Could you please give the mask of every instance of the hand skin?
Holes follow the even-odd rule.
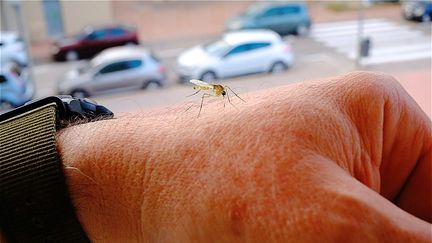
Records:
[[[80,220],[93,242],[431,242],[432,200],[432,153],[431,122],[414,101],[393,78],[385,75],[366,72],[355,72],[342,76],[280,87],[241,96],[248,102],[242,103],[232,96],[239,111],[229,106],[223,108],[222,102],[206,102],[198,119],[198,107],[186,111],[186,105],[127,115],[120,118],[74,126],[58,132],[58,147],[63,160],[72,198]]]

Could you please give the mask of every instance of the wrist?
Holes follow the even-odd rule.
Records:
[[[140,190],[137,184],[133,186],[129,183],[134,179],[129,176],[127,161],[123,159],[130,147],[118,146],[128,144],[122,142],[121,135],[112,128],[119,129],[121,124],[116,120],[106,120],[69,127],[57,132],[57,146],[63,165],[69,192],[79,220],[83,226],[91,240],[104,239],[110,239],[118,241],[126,236],[137,236],[136,231],[139,227],[139,210],[140,202],[134,194]]]
[[[100,239],[109,239],[114,242],[141,242],[146,239],[160,239],[160,230],[170,226],[169,234],[164,232],[163,237],[169,237],[198,227],[209,214],[215,214],[204,209],[196,211],[195,207],[202,204],[206,197],[196,196],[206,192],[204,178],[197,184],[196,178],[210,176],[213,170],[207,167],[209,154],[204,150],[191,150],[199,143],[207,141],[210,137],[217,136],[220,130],[216,127],[203,132],[191,133],[190,128],[195,121],[188,117],[178,118],[175,112],[169,114],[165,113],[143,116],[137,115],[74,126],[61,130],[57,135],[58,149],[62,159],[71,197],[79,219],[91,240]],[[198,122],[205,126],[207,121],[201,118]],[[187,109],[181,106],[180,111]]]

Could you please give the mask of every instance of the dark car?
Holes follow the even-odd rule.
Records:
[[[226,30],[231,31],[246,29],[270,29],[281,35],[294,34],[302,35],[307,33],[311,25],[311,22],[308,9],[306,3],[298,3],[293,2],[289,3],[259,3],[251,5],[246,11],[238,16],[231,19],[226,23]]]
[[[412,1],[407,1],[403,2],[402,7],[402,11],[405,18],[405,19],[410,20],[420,21],[424,22],[431,21],[432,17],[432,1],[424,0],[410,0]]]
[[[68,61],[86,58],[90,58],[97,54],[103,50],[111,47],[132,44],[139,44],[137,32],[133,28],[122,26],[110,26],[106,27],[87,27],[80,33],[73,37],[60,40],[55,42],[52,51],[53,59],[57,61]]]

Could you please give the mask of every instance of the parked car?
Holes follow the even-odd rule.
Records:
[[[407,20],[412,20],[425,22],[430,21],[432,20],[432,1],[428,0],[412,0],[408,1],[404,1],[402,5],[402,9],[403,15]]]
[[[213,82],[215,79],[261,72],[270,72],[277,73],[285,70],[293,64],[293,54],[290,45],[282,40],[278,34],[270,30],[242,30],[244,31],[231,32],[224,34],[221,39],[208,44],[194,47],[181,54],[177,59],[177,71],[181,82],[185,82],[191,79],[200,79],[207,82]]]
[[[133,28],[122,26],[110,26],[108,27],[87,27],[80,33],[75,36],[56,41],[52,48],[52,55],[54,60],[59,61],[68,61],[86,58],[90,58],[105,49],[112,47],[131,44],[139,44],[137,32]]]
[[[304,3],[257,3],[252,5],[244,12],[238,16],[235,17],[228,20],[225,27],[227,31],[246,29],[270,29],[282,35],[293,34],[304,35],[310,30],[311,22],[307,5]]]
[[[95,57],[90,61],[85,61],[81,66],[66,73],[66,75],[58,84],[58,92],[61,94],[69,94],[76,97],[86,97],[109,91],[125,90],[155,87],[161,87],[165,84],[166,74],[165,68],[161,64],[159,60],[148,50],[139,46],[126,46],[122,47],[116,47],[105,50]]]
[[[7,63],[13,62],[21,66],[26,66],[28,63],[28,59],[26,51],[24,42],[20,39],[17,33],[11,32],[0,32],[0,67]]]
[[[9,63],[4,65],[0,69],[0,110],[21,106],[33,98],[34,90],[34,85],[32,81],[28,79],[28,73],[26,69],[16,65],[15,63]]]

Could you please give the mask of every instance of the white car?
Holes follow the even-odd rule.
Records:
[[[63,94],[69,94],[75,97],[85,97],[112,91],[118,91],[136,89],[144,89],[154,87],[162,87],[166,82],[166,69],[154,55],[148,50],[139,46],[125,46],[121,47],[115,47],[104,50],[90,61],[83,62],[81,66],[75,69],[68,71],[63,79],[58,82],[58,93]]]
[[[225,33],[221,39],[206,45],[197,46],[187,50],[178,57],[177,62],[177,71],[181,82],[185,82],[191,79],[200,79],[207,82],[211,82],[216,79],[262,72],[272,72],[277,73],[285,70],[293,64],[293,54],[290,45],[282,40],[278,34],[270,30],[245,30],[241,31]]]
[[[20,39],[16,33],[12,32],[0,32],[0,62],[2,66],[9,62],[13,62],[22,66],[26,66],[28,63],[28,59],[26,51],[24,42]]]

